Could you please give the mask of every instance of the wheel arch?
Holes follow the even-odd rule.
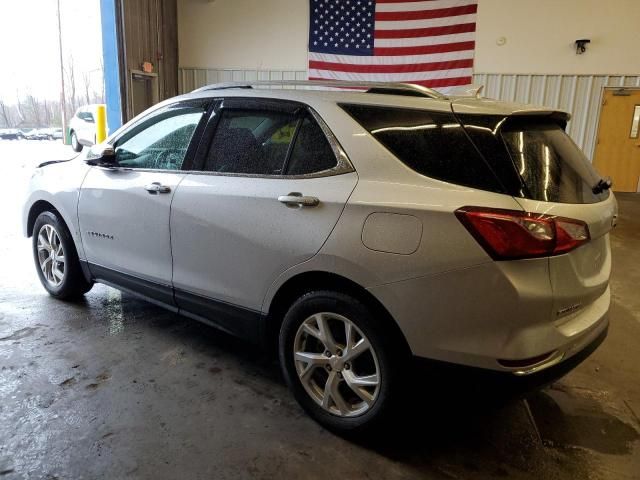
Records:
[[[60,218],[65,224],[68,229],[69,226],[60,212],[54,205],[49,202],[45,200],[38,200],[30,207],[27,219],[26,230],[27,237],[31,237],[33,233],[34,224],[38,216],[42,213],[46,211],[50,211],[57,214]]]
[[[272,351],[277,348],[278,336],[285,314],[291,305],[304,294],[314,291],[325,290],[335,291],[348,294],[365,303],[388,328],[389,334],[393,336],[395,340],[407,353],[411,352],[409,345],[399,326],[387,309],[372,293],[357,283],[339,274],[323,271],[309,271],[296,274],[283,283],[277,290],[270,303],[265,318],[262,336],[265,348]]]

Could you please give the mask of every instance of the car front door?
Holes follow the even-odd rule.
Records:
[[[179,102],[162,108],[144,117],[110,142],[114,146],[117,164],[115,168],[92,167],[83,183],[79,199],[78,212],[82,241],[87,261],[94,277],[142,292],[148,297],[169,304],[174,303],[171,288],[172,268],[169,225],[171,201],[177,187],[184,178],[204,126],[205,102]]]
[[[188,312],[213,321],[223,328],[244,336],[251,336],[268,287],[285,270],[310,258],[317,253],[337,222],[345,204],[357,182],[357,176],[332,135],[314,112],[299,103],[270,100],[226,98],[210,119],[196,158],[195,169],[181,183],[176,192],[171,212],[172,252],[174,263],[173,285],[178,306]]]

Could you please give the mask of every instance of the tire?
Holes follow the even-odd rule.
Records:
[[[63,300],[81,296],[89,291],[94,284],[87,281],[82,271],[75,246],[69,230],[57,213],[46,211],[38,216],[34,224],[32,239],[32,247],[35,265],[41,283],[50,295]],[[65,259],[60,261],[61,256]]]
[[[407,357],[402,347],[370,308],[354,297],[333,291],[315,291],[302,296],[291,306],[282,323],[279,338],[279,358],[284,377],[295,398],[308,414],[327,429],[342,435],[359,435],[381,427],[394,413],[394,406],[401,395],[403,382],[404,362]],[[319,339],[328,326],[337,351],[321,351],[328,348],[326,343]],[[371,348],[358,354],[353,348],[362,339],[369,342]],[[309,361],[294,360],[295,352],[303,352]],[[352,333],[351,349],[347,347],[346,334],[348,327]],[[330,381],[334,387],[327,400],[324,394]],[[373,384],[374,372],[377,385],[358,386],[365,379]],[[342,398],[337,401],[333,396],[334,391]],[[321,321],[326,327],[320,327]]]
[[[72,131],[71,134],[71,143],[72,149],[76,152],[80,152],[83,150],[83,146],[79,141],[77,137],[76,131]]]

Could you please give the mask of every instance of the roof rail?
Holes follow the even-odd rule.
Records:
[[[447,98],[446,96],[437,91],[420,85],[408,83],[378,82],[362,82],[323,80],[271,80],[267,81],[258,80],[254,81],[232,82],[219,83],[208,85],[195,90],[192,92],[200,92],[213,90],[234,89],[246,89],[263,86],[282,87],[316,87],[339,88],[366,88],[368,93],[383,93],[422,96],[430,98],[441,99]]]

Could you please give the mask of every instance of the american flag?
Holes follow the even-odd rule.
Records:
[[[406,82],[440,89],[471,84],[475,43],[477,0],[310,0],[309,57],[309,80],[373,81]]]

